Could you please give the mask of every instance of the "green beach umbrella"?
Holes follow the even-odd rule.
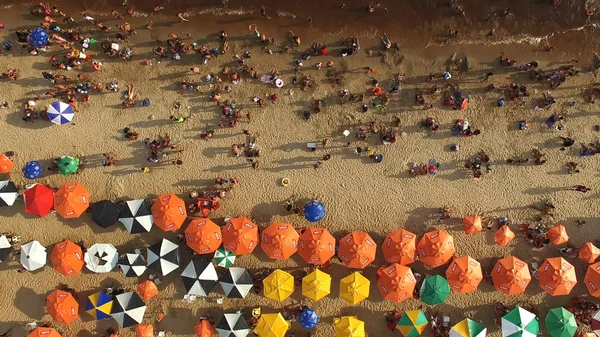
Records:
[[[501,324],[503,337],[537,337],[539,330],[539,320],[534,314],[519,307],[518,307],[502,317],[502,322]]]
[[[77,170],[79,166],[79,159],[74,157],[68,156],[64,156],[59,159],[57,163],[58,167],[58,172],[63,175],[68,176],[74,174]]]
[[[214,259],[218,267],[219,266],[224,267],[228,267],[232,266],[235,260],[236,256],[235,254],[229,251],[222,247],[219,247],[215,252]]]
[[[433,276],[427,276],[424,281],[421,287],[420,292],[421,300],[427,304],[432,305],[443,303],[447,298],[451,291],[449,284],[446,279],[438,275]]]
[[[421,335],[428,323],[428,321],[423,311],[419,310],[409,310],[404,312],[397,324],[398,330],[402,333],[404,337],[416,337]]]
[[[485,337],[487,332],[486,328],[480,324],[468,318],[466,318],[452,327],[449,333],[449,337]]]
[[[575,317],[571,312],[562,307],[557,307],[559,308],[554,308],[549,311],[545,319],[545,323],[548,334],[554,337],[573,337],[578,328]]]

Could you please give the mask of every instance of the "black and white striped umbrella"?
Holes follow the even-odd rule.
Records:
[[[220,337],[245,337],[249,334],[250,330],[248,325],[245,320],[239,312],[234,313],[224,313],[223,316],[216,326],[216,330]]]
[[[136,292],[125,292],[114,297],[113,305],[111,315],[117,322],[120,327],[125,328],[137,325],[141,323],[144,317],[146,306],[141,297]]]
[[[17,198],[19,194],[18,195],[18,190],[16,186],[12,181],[7,180],[5,181],[0,181],[0,206],[12,206]]]
[[[162,239],[161,241],[147,248],[147,267],[159,273],[164,277],[179,267],[179,246],[176,244],[166,239]]]
[[[146,261],[142,254],[138,253],[128,253],[120,255],[118,265],[119,267],[126,277],[138,277],[142,275],[146,271],[147,267]]]
[[[182,280],[188,295],[207,296],[216,285],[218,280],[218,276],[215,268],[211,261],[197,260],[192,260],[181,274]]]
[[[1,262],[5,261],[13,250],[13,247],[6,236],[2,235],[1,237],[0,235],[0,262]]]
[[[221,285],[225,294],[229,298],[245,298],[250,291],[253,285],[253,280],[252,278],[245,268],[231,267],[227,269],[226,274],[221,277],[220,282]]]
[[[150,232],[153,222],[153,218],[150,206],[144,199],[140,199],[138,200],[131,200],[126,202],[119,216],[119,220],[126,228],[128,232],[133,234]]]

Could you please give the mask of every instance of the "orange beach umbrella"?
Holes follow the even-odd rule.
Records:
[[[138,285],[136,289],[139,294],[144,300],[145,301],[147,301],[154,297],[158,294],[158,289],[156,285],[153,281],[149,280],[146,280]]]
[[[416,243],[417,235],[403,229],[391,233],[387,235],[381,247],[385,260],[389,263],[398,263],[403,265],[407,265],[415,262],[417,256]]]
[[[499,245],[502,247],[506,247],[515,237],[515,236],[514,232],[510,229],[508,225],[504,225],[494,233],[494,241]]]
[[[240,217],[231,219],[229,221],[222,229],[223,239],[223,244],[226,249],[235,254],[238,255],[250,254],[258,245],[259,239],[258,227],[247,218]]]
[[[2,153],[0,153],[0,173],[5,174],[9,173],[12,169],[14,164],[13,165],[13,161],[4,154]]]
[[[276,259],[287,259],[295,253],[296,254],[299,235],[292,225],[279,222],[275,222],[262,231],[261,238],[261,248],[269,258]]]
[[[445,264],[452,258],[455,252],[453,237],[443,230],[437,230],[426,233],[417,245],[417,250],[419,255],[419,259],[425,264],[431,268],[434,268]]]
[[[330,260],[335,254],[335,239],[327,229],[323,228],[303,228],[300,232],[298,247],[298,253],[308,264],[323,264]]]
[[[469,256],[465,256],[454,259],[446,271],[446,278],[449,283],[451,289],[461,294],[472,292],[476,290],[483,278],[482,270],[480,263]]]
[[[575,267],[561,257],[547,258],[540,267],[538,271],[539,282],[541,287],[553,296],[568,295],[576,284],[577,282]]]
[[[568,233],[567,235],[566,228],[562,225],[558,224],[550,228],[547,233],[548,239],[555,245],[559,245],[568,242],[569,238]]]
[[[587,242],[580,248],[579,253],[579,258],[584,261],[590,264],[594,263],[596,259],[600,256],[600,249],[599,249],[591,242]]]
[[[473,216],[468,216],[463,219],[463,225],[465,233],[470,234],[474,234],[478,232],[482,231],[482,217],[477,215],[471,215]]]
[[[222,237],[221,228],[209,219],[203,218],[194,218],[185,230],[185,237],[187,245],[198,254],[207,254],[212,253],[217,250],[222,243]]]
[[[379,290],[385,299],[398,303],[403,301],[412,297],[413,292],[416,285],[416,280],[412,271],[409,267],[395,263],[378,271],[379,278],[377,282]]]
[[[154,330],[152,325],[150,324],[140,324],[138,325],[137,325],[135,330],[136,332],[136,337],[154,337]]]
[[[56,271],[68,277],[79,274],[84,265],[84,256],[81,247],[69,240],[64,241],[56,244],[51,253],[50,258],[53,266]]]
[[[528,266],[525,262],[515,257],[511,256],[509,257],[498,260],[492,272],[492,278],[494,286],[496,289],[505,294],[510,295],[519,294],[524,292],[531,280],[531,277]]]
[[[368,233],[364,232],[349,232],[339,243],[338,256],[342,261],[346,267],[358,269],[362,269],[374,261],[376,256],[377,246]]]
[[[194,327],[194,333],[199,337],[209,337],[211,336],[215,333],[215,329],[207,319],[201,319]]]
[[[53,328],[41,327],[37,327],[37,328],[27,335],[27,337],[61,337],[61,335]]]
[[[59,188],[54,197],[54,208],[58,214],[67,219],[73,218],[77,218],[86,211],[89,206],[89,192],[84,186],[79,183],[66,183]]]
[[[183,224],[187,217],[187,213],[184,201],[174,194],[170,193],[158,196],[151,209],[155,224],[165,232],[174,231],[180,228]]]
[[[70,324],[78,318],[78,312],[79,306],[78,302],[74,299],[71,293],[59,290],[56,290],[47,297],[46,302],[46,310],[50,315],[57,323],[64,324]]]
[[[600,262],[589,265],[585,275],[584,282],[588,290],[592,296],[600,298]]]

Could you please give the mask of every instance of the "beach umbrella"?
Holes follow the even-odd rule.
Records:
[[[61,337],[61,336],[54,328],[40,327],[36,327],[32,332],[27,335],[27,337]]]
[[[475,291],[480,283],[483,279],[483,275],[480,263],[469,256],[462,256],[464,257],[455,258],[446,271],[446,277],[450,285],[450,288],[460,294],[468,293]]]
[[[592,265],[595,261],[600,255],[600,249],[599,249],[591,242],[587,242],[580,248],[579,253],[579,258],[584,261]]]
[[[13,161],[7,156],[5,154],[1,153],[0,154],[0,172],[1,174],[5,174],[9,173],[12,169],[14,165]]]
[[[305,228],[300,231],[298,246],[298,253],[308,264],[323,264],[330,260],[335,254],[335,239],[326,228]]]
[[[385,299],[398,303],[410,298],[412,298],[413,292],[416,285],[416,280],[410,268],[399,264],[393,264],[385,268],[380,269],[378,272],[379,277],[377,282],[380,292]]]
[[[153,222],[152,212],[147,202],[142,199],[126,201],[124,206],[121,211],[118,219],[125,227],[129,233],[133,234],[150,232]]]
[[[6,180],[4,181],[0,181],[0,207],[8,206],[12,206],[18,197],[19,196],[18,189],[15,184],[11,181]]]
[[[538,276],[541,287],[553,296],[568,295],[577,283],[576,272],[574,266],[561,257],[557,257],[553,258],[548,258],[543,262],[538,271]]]
[[[515,257],[511,256],[509,257],[498,260],[494,268],[491,273],[494,287],[501,292],[507,295],[519,294],[524,292],[531,280],[531,277],[528,266],[525,262]]]
[[[112,311],[113,303],[112,297],[101,291],[96,293],[89,295],[86,300],[85,311],[89,314],[96,320],[101,320],[109,318]]]
[[[263,280],[264,296],[278,301],[282,301],[289,297],[295,290],[294,277],[290,274],[284,271],[277,269],[268,276]]]
[[[54,191],[48,187],[44,185],[40,184],[36,184],[31,188],[27,189],[23,194],[23,198],[25,205],[25,213],[32,214],[39,216],[45,216],[53,210],[54,204]]]
[[[29,43],[33,46],[37,48],[39,48],[43,47],[47,45],[49,41],[49,36],[46,30],[42,28],[38,27],[31,31],[31,32],[28,36]]]
[[[176,244],[166,239],[162,239],[162,240],[147,248],[147,267],[159,273],[164,277],[179,267],[179,246]]]
[[[194,327],[194,333],[199,337],[211,337],[215,332],[215,330],[211,323],[206,319],[200,319],[196,325]]]
[[[550,241],[555,245],[559,245],[564,243],[568,243],[569,237],[564,226],[560,224],[558,224],[548,229],[547,236]]]
[[[364,337],[365,335],[364,322],[360,320],[355,316],[344,316],[340,318],[334,318],[334,322],[336,337]]]
[[[362,269],[367,266],[375,260],[377,249],[377,245],[367,232],[351,232],[339,241],[338,256],[346,267],[358,269]]]
[[[449,284],[447,280],[441,276],[437,275],[432,276],[427,276],[421,286],[420,290],[420,294],[421,300],[427,304],[432,305],[443,303],[447,298],[451,292]]]
[[[437,230],[426,233],[418,243],[417,248],[419,258],[423,263],[431,268],[438,267],[447,263],[454,255],[455,249],[453,237],[443,230]]]
[[[119,256],[118,263],[118,267],[123,273],[126,277],[139,277],[145,272],[147,268],[147,264],[145,259],[141,253],[127,253]]]
[[[515,235],[508,225],[503,225],[503,226],[499,228],[495,233],[494,231],[494,241],[499,245],[502,247],[506,247],[515,237]]]
[[[318,269],[315,270],[302,278],[302,294],[306,297],[315,301],[317,301],[326,296],[330,293],[331,283],[331,277],[329,274],[325,273]]]
[[[135,330],[136,332],[136,337],[154,337],[154,329],[152,325],[150,324],[140,324],[138,325],[137,325]]]
[[[597,310],[592,317],[592,325],[591,327],[596,336],[600,336],[600,310]]]
[[[302,310],[299,316],[298,321],[302,327],[302,328],[307,329],[311,329],[315,327],[318,323],[319,321],[319,317],[315,311],[311,309],[306,309]]]
[[[79,274],[84,265],[84,256],[81,247],[69,240],[65,240],[55,245],[51,253],[50,258],[54,269],[61,274],[67,277],[73,276]]]
[[[408,310],[403,313],[397,325],[398,329],[404,337],[413,337],[420,336],[423,332],[428,323],[428,321],[425,315],[422,310]]]
[[[216,330],[220,337],[245,337],[250,333],[250,329],[244,318],[242,316],[240,312],[234,313],[224,313],[222,317],[216,326]]]
[[[21,246],[20,262],[25,269],[29,271],[34,271],[38,269],[43,268],[46,264],[47,259],[47,255],[46,248],[42,246],[40,242],[35,240]]]
[[[546,326],[546,329],[549,335],[553,337],[573,337],[576,332],[578,328],[576,320],[574,315],[563,307],[557,307],[559,308],[554,308],[549,311],[544,321]]]
[[[208,254],[216,251],[222,243],[222,237],[221,228],[209,219],[200,218],[193,219],[185,230],[185,237],[187,245],[198,254]]]
[[[111,315],[117,322],[121,328],[131,327],[139,324],[142,322],[146,309],[146,305],[140,296],[134,292],[125,292],[114,297],[113,307]]]
[[[118,221],[119,215],[119,210],[113,202],[109,200],[104,200],[97,202],[93,203],[91,207],[91,214],[92,220],[98,225],[103,228],[107,228],[113,225]]]
[[[367,298],[368,298],[370,291],[370,281],[360,273],[354,272],[340,280],[340,297],[342,298],[350,304],[354,305]]]
[[[137,285],[136,290],[141,297],[146,301],[147,301],[158,295],[158,289],[156,285],[153,281],[149,280],[147,280]]]
[[[228,250],[237,255],[241,255],[250,254],[258,246],[259,238],[258,227],[248,219],[243,217],[241,218],[233,218],[229,220],[222,230],[223,240],[223,246]]]
[[[25,178],[30,179],[34,179],[38,178],[42,175],[43,169],[41,165],[38,161],[31,161],[26,163],[22,170],[22,172]]]
[[[86,252],[84,256],[84,260],[86,264],[87,269],[96,273],[105,273],[109,272],[117,266],[118,262],[118,253],[116,248],[111,244],[105,244],[99,243],[91,246]]]
[[[253,279],[245,268],[232,267],[227,269],[226,273],[220,278],[219,282],[225,294],[229,298],[245,298],[250,291],[253,285]]]
[[[188,295],[192,295],[206,297],[216,285],[218,281],[218,276],[214,265],[209,261],[195,259],[189,262],[189,263],[182,273],[181,276],[183,283]]]
[[[57,163],[58,169],[59,174],[66,176],[68,176],[76,173],[79,167],[80,162],[79,158],[70,156],[63,156],[58,159]]]
[[[410,264],[416,261],[417,255],[416,244],[417,244],[416,240],[417,236],[413,233],[412,233],[403,229],[391,233],[387,235],[381,247],[386,262],[391,263],[398,263],[404,265]]]
[[[261,314],[257,324],[253,331],[257,336],[262,337],[284,337],[286,332],[290,327],[290,322],[286,321],[280,313],[274,313],[270,314]]]
[[[184,201],[171,192],[170,194],[165,194],[158,196],[151,209],[155,224],[165,232],[178,230],[182,226],[187,217],[187,213]]]
[[[501,325],[502,329],[502,337],[536,337],[539,332],[539,322],[537,317],[532,313],[520,307],[517,307],[502,317]]]
[[[588,268],[585,275],[584,282],[589,292],[592,296],[600,298],[600,262],[588,266]]]
[[[325,206],[320,202],[316,200],[313,200],[305,204],[304,211],[304,215],[306,220],[310,222],[317,222],[319,221],[325,216],[326,212]]]
[[[77,218],[86,211],[89,206],[89,192],[84,186],[79,183],[67,183],[62,185],[55,194],[54,203],[54,208],[58,214],[67,219],[72,218]]]
[[[278,222],[275,222],[262,231],[261,236],[261,248],[269,258],[276,259],[287,259],[296,253],[299,236],[298,232],[294,229],[292,225]]]
[[[465,319],[454,325],[451,329],[449,333],[449,337],[485,337],[487,333],[487,329],[480,324],[466,317]]]
[[[47,111],[47,115],[50,121],[56,124],[61,125],[71,122],[74,116],[74,111],[72,107],[66,103],[62,102],[55,102],[50,104]]]
[[[54,321],[60,324],[70,324],[78,318],[78,314],[79,304],[72,295],[68,292],[59,290],[55,290],[47,297],[46,302],[46,310],[51,317],[52,317]]]
[[[8,239],[5,235],[1,235],[0,238],[0,262],[4,261],[9,257],[13,250],[13,246],[12,245],[8,240]]]
[[[474,234],[482,231],[482,217],[477,215],[472,215],[464,218],[462,223],[466,234]]]
[[[214,259],[217,266],[224,267],[226,268],[231,266],[234,264],[236,256],[235,254],[222,247],[219,247],[215,252]]]

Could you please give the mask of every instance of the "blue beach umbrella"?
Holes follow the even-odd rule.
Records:
[[[36,161],[31,161],[27,163],[26,163],[22,170],[23,173],[26,179],[35,179],[40,177],[42,173],[42,167],[40,163]]]
[[[49,38],[48,34],[46,30],[42,28],[35,28],[29,35],[29,41],[32,46],[37,47],[43,47],[47,45],[49,40]]]
[[[110,317],[111,312],[113,304],[113,300],[112,297],[101,291],[91,295],[87,297],[86,302],[86,306],[85,311],[97,320],[102,320]]]
[[[312,200],[305,205],[304,210],[304,214],[306,219],[310,222],[317,222],[319,221],[325,216],[326,212],[325,207],[322,203],[317,201],[318,200]]]
[[[319,321],[319,317],[314,310],[310,309],[304,309],[300,314],[299,318],[299,322],[302,327],[306,329],[311,329],[315,327]]]
[[[63,102],[55,102],[51,103],[47,111],[48,116],[51,121],[56,124],[61,125],[66,124],[72,121],[74,114],[73,108],[69,105]]]

